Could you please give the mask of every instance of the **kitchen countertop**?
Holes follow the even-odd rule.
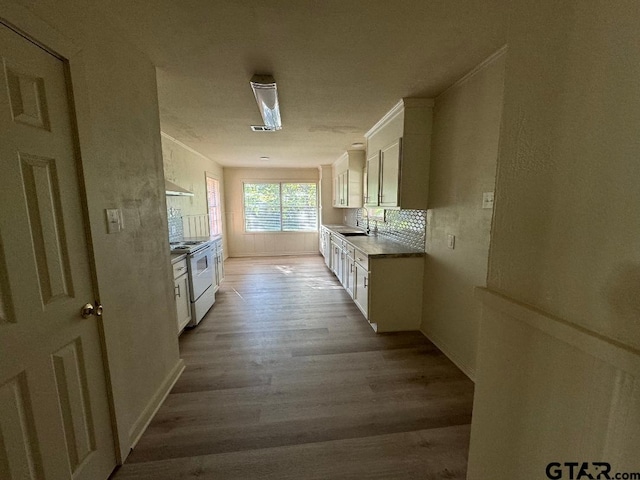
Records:
[[[375,235],[371,234],[367,236],[344,236],[342,237],[371,258],[415,257],[421,257],[425,256],[425,252],[402,244],[380,235]],[[353,231],[364,231],[361,229],[343,225],[322,225],[333,233],[349,233]]]
[[[186,258],[188,254],[184,253],[171,253],[171,263],[172,265]]]

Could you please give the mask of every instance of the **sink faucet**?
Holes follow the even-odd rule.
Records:
[[[367,208],[363,206],[362,209],[363,210],[366,212],[366,232],[368,236],[370,233],[369,216],[369,212]]]

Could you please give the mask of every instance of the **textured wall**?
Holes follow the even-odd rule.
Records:
[[[480,304],[473,296],[473,287],[486,285],[486,279],[492,209],[482,209],[482,193],[494,190],[502,105],[504,62],[504,54],[500,53],[436,99],[434,120],[427,227],[423,315],[422,330],[433,341],[469,375],[474,376],[476,361],[477,339],[481,313]],[[448,249],[447,234],[455,235],[455,249]]]
[[[320,196],[319,194],[321,209],[321,224],[339,224],[343,223],[344,213],[350,209],[333,208],[333,192],[332,165],[324,165],[319,167],[320,181]]]
[[[205,173],[219,180],[220,190],[220,198],[222,206],[222,225],[224,234],[223,241],[226,250],[226,235],[225,214],[223,169],[218,163],[203,156],[177,143],[170,137],[163,134],[162,139],[162,152],[165,178],[194,193],[194,197],[166,197],[167,206],[179,209],[183,215],[204,215],[208,213],[206,194],[206,188]]]
[[[592,1],[543,2],[539,9],[523,5],[510,28],[509,57],[506,78],[505,106],[488,282],[489,287],[517,300],[632,346],[640,348],[640,240],[640,171],[638,129],[640,122],[640,97],[638,93],[640,63],[628,60],[640,56],[640,3],[633,1]]]
[[[89,218],[99,295],[104,307],[104,334],[121,452],[125,456],[170,382],[180,367],[176,328],[176,316],[169,253],[167,246],[167,228],[155,70],[149,59],[107,26],[103,19],[80,1],[19,1],[26,9],[13,2],[3,5],[3,16],[44,43],[58,35],[73,45],[71,51],[82,51],[75,58],[71,75],[77,112]],[[105,208],[121,208],[124,219],[124,230],[117,234],[106,234]]]
[[[637,427],[640,416],[640,213],[640,143],[637,130],[640,123],[640,63],[634,60],[640,56],[640,4],[636,1],[576,0],[561,2],[546,0],[535,2],[515,1],[510,19],[501,141],[497,172],[495,209],[492,229],[488,281],[480,336],[468,479],[544,478],[547,462],[603,461],[612,463],[614,472],[639,471],[640,438]]]
[[[257,256],[303,254],[318,253],[318,232],[287,232],[245,233],[244,228],[243,193],[243,182],[279,182],[283,181],[298,182],[319,182],[319,172],[318,168],[298,169],[276,168],[224,168],[224,176],[226,188],[225,196],[227,233],[229,244],[229,256]]]

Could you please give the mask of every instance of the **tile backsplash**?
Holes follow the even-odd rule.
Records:
[[[385,222],[377,222],[378,231],[378,235],[384,236],[403,244],[420,250],[425,251],[426,226],[426,210],[385,210]],[[366,227],[363,209],[350,209],[346,212],[345,219],[345,224],[353,226]],[[376,221],[370,221],[370,229],[373,230],[376,224]]]
[[[167,209],[169,241],[170,242],[182,241],[184,237],[183,219],[181,210],[171,207]]]

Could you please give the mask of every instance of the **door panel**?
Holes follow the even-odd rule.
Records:
[[[8,380],[0,389],[0,428],[2,432],[0,454],[0,478],[33,479],[42,478],[41,459],[39,451],[33,448],[37,445],[35,431],[32,419],[32,411],[28,397],[25,374],[21,374]]]
[[[0,479],[106,479],[116,464],[98,318],[81,318],[80,309],[85,303],[93,303],[94,297],[78,176],[74,124],[69,105],[64,62],[0,24],[0,172],[0,366]]]

